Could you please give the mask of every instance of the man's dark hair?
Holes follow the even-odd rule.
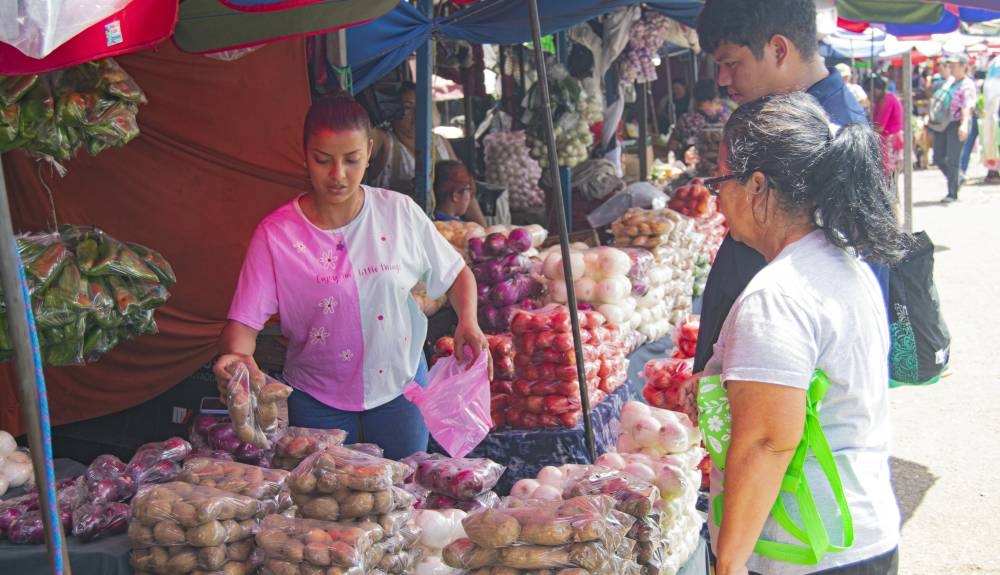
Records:
[[[454,190],[450,187],[446,185],[460,170],[467,170],[464,164],[457,160],[442,160],[435,163],[434,168],[434,174],[433,189],[437,205],[441,205],[449,200],[450,195]]]
[[[695,85],[693,92],[694,100],[699,103],[715,100],[719,95],[716,81],[712,78],[705,78],[698,81]]]
[[[798,50],[804,60],[810,60],[818,51],[816,20],[817,16],[814,0],[707,0],[697,21],[697,31],[701,48],[711,55],[723,41],[748,47],[758,60],[762,57],[765,46],[776,33],[787,37]]]

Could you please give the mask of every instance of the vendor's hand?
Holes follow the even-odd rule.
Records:
[[[229,353],[219,356],[213,367],[213,372],[216,378],[218,388],[221,399],[225,402],[227,385],[235,371],[238,364],[242,363],[246,364],[252,376],[260,371],[253,357],[249,355],[237,353]]]
[[[493,379],[493,362],[489,350],[488,340],[475,320],[469,321],[459,321],[454,337],[455,359],[461,363],[467,361],[467,368],[471,368],[478,358],[480,353],[486,353],[489,377]],[[466,346],[472,349],[472,357],[466,357]]]

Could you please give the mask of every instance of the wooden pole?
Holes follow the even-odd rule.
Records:
[[[415,199],[423,210],[430,212],[431,164],[433,146],[432,123],[432,79],[433,63],[432,54],[434,38],[429,38],[416,49],[416,75],[415,144],[414,148],[415,164]],[[433,15],[433,0],[418,0],[418,9],[430,19]]]
[[[903,116],[904,140],[903,183],[903,226],[905,231],[912,232],[913,225],[912,216],[913,201],[912,197],[913,181],[913,128],[912,124],[913,116],[912,61],[911,50],[907,50],[903,56],[903,92],[904,100],[903,104],[904,112]]]

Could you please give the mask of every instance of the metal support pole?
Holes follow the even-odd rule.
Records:
[[[669,50],[665,57],[664,61],[666,72],[666,78],[668,91],[666,96],[668,100],[668,117],[671,129],[675,126],[677,119],[675,106],[673,102],[672,81],[672,73]]]
[[[25,419],[33,468],[39,493],[39,501],[47,545],[49,572],[55,575],[69,575],[71,570],[59,515],[56,495],[48,404],[33,313],[27,291],[23,267],[14,237],[5,179],[2,173],[2,160],[0,160],[0,280],[6,305],[10,339],[13,347],[19,397]]]
[[[904,127],[903,198],[903,227],[905,231],[912,232],[913,226],[912,213],[913,203],[912,194],[913,172],[913,128],[912,124],[913,102],[912,77],[912,62],[911,49],[903,54],[903,93],[904,99],[903,106],[904,110],[903,121]]]
[[[638,135],[638,151],[639,181],[647,181],[649,167],[647,163],[647,152],[649,144],[648,133],[648,113],[647,84],[637,82],[635,86],[638,106],[638,120],[639,124]]]
[[[473,66],[462,70],[463,80],[463,98],[465,121],[464,127],[469,171],[474,178],[478,167],[476,148],[475,135],[476,125],[474,119],[474,108],[473,103],[474,83],[473,78],[474,70]]]
[[[429,38],[416,49],[416,103],[415,150],[415,200],[426,211],[430,212],[429,192],[431,188],[432,128],[432,79],[433,63],[432,54],[434,38]],[[433,15],[433,0],[418,0],[418,9],[430,19]]]
[[[550,203],[556,208],[558,229],[564,272],[567,286],[567,298],[574,342],[578,381],[581,394],[581,404],[587,452],[591,462],[596,461],[596,453],[589,398],[589,391],[584,370],[584,360],[576,296],[572,276],[569,242],[565,209],[559,201]],[[544,56],[541,45],[541,34],[537,0],[527,0],[529,7],[534,49],[542,100],[542,110],[548,153],[548,167],[556,196],[560,196],[562,185],[559,174],[553,122]]]
[[[565,214],[567,214],[567,232],[573,232],[572,207],[572,172],[571,168],[560,166],[559,170]],[[569,57],[569,42],[567,33],[563,31],[555,33],[556,57],[561,64],[566,65]]]

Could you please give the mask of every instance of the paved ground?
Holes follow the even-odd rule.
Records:
[[[1000,531],[1000,347],[1000,224],[1000,185],[982,185],[983,169],[970,169],[970,182],[960,191],[960,201],[946,206],[937,202],[945,195],[945,181],[939,170],[914,172],[914,230],[926,230],[937,246],[935,277],[945,315],[952,334],[951,375],[932,387],[894,389],[891,396],[894,440],[894,479],[904,516],[900,572],[909,575],[1000,573],[1000,547],[994,539]]]

